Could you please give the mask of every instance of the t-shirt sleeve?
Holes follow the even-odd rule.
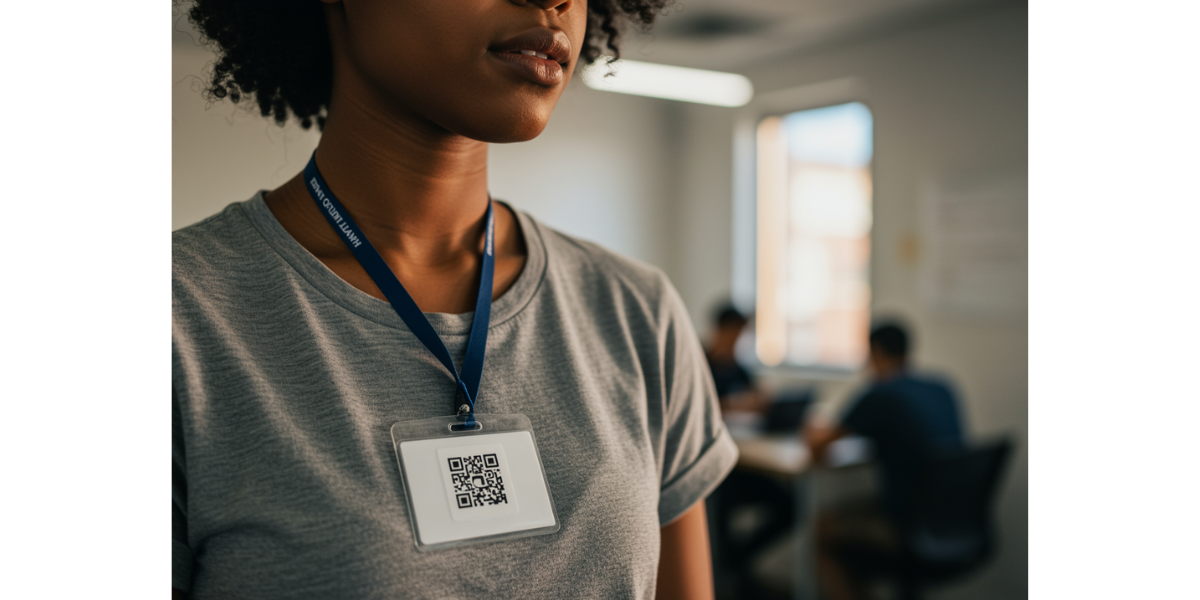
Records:
[[[660,526],[664,526],[681,516],[697,502],[704,499],[726,476],[736,463],[738,451],[721,419],[714,383],[703,352],[681,299],[672,287],[667,283],[663,353],[665,404],[663,416],[662,469],[659,514]]]
[[[172,398],[173,412],[172,449],[173,458],[172,493],[172,587],[185,592],[190,590],[193,561],[193,556],[188,541],[185,463],[183,448],[181,418],[177,400]]]

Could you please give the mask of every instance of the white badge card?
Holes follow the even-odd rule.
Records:
[[[460,420],[451,416],[425,420],[395,423],[391,430],[403,482],[410,520],[417,548],[426,551],[470,544],[553,533],[560,528],[530,422],[526,416],[476,414],[477,428],[465,431]]]

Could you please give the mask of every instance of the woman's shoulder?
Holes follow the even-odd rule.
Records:
[[[172,232],[172,275],[176,282],[185,281],[200,282],[214,278],[225,280],[232,276],[254,270],[252,266],[271,253],[271,247],[264,239],[254,221],[253,214],[256,203],[262,204],[261,192],[248,200],[231,203],[219,212],[198,222]],[[258,208],[266,210],[264,205]]]
[[[599,244],[553,229],[524,213],[523,217],[538,238],[533,242],[542,244],[545,252],[547,280],[559,290],[573,295],[579,306],[598,309],[609,308],[623,308],[624,314],[639,313],[662,325],[664,320],[673,320],[686,311],[678,294],[662,269],[611,250]]]
[[[198,267],[209,266],[223,262],[243,253],[248,231],[252,228],[243,211],[244,202],[234,202],[221,211],[203,220],[172,232],[172,260],[173,272],[177,275],[184,275]]]
[[[550,268],[562,275],[577,279],[605,282],[626,286],[646,293],[659,294],[665,293],[670,286],[668,278],[660,268],[611,250],[597,243],[554,229],[526,214],[525,218],[534,225],[544,247]]]
[[[220,212],[194,224],[172,232],[172,292],[177,310],[186,305],[206,305],[217,299],[231,300],[236,289],[249,289],[255,287],[255,283],[271,278],[271,272],[277,261],[271,259],[274,253],[271,245],[263,238],[250,213],[257,196],[249,200],[230,204]]]

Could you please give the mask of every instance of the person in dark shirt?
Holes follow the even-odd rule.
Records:
[[[832,597],[846,600],[864,597],[863,592],[847,574],[845,567],[837,562],[835,549],[848,543],[863,543],[888,548],[896,546],[896,524],[905,514],[913,486],[926,460],[937,453],[962,449],[965,443],[958,400],[948,384],[935,378],[915,374],[908,368],[909,340],[905,329],[896,322],[875,326],[871,331],[868,368],[872,381],[851,404],[836,426],[824,428],[811,425],[805,428],[805,440],[815,461],[822,461],[831,443],[853,433],[871,440],[880,478],[882,502],[856,505],[821,515],[818,524],[818,561],[821,580]]]
[[[709,498],[710,511],[715,517],[713,540],[719,547],[714,549],[715,576],[718,589],[731,591],[741,597],[762,597],[764,593],[752,574],[751,563],[764,549],[789,532],[795,520],[794,497],[789,483],[764,475],[735,468]],[[763,420],[771,405],[771,399],[756,386],[751,374],[737,362],[734,351],[737,341],[748,322],[748,318],[732,306],[722,306],[714,312],[714,326],[706,347],[706,355],[713,377],[723,416],[728,419],[752,414]],[[734,514],[744,509],[754,510],[761,516],[761,520],[749,531],[734,527]]]
[[[762,412],[768,403],[765,397],[756,387],[750,375],[737,361],[735,355],[735,345],[748,321],[747,317],[732,306],[724,306],[716,310],[714,328],[705,351],[708,364],[711,370],[722,410],[738,410],[748,412]]]

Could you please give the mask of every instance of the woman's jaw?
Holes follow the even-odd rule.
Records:
[[[368,112],[386,128],[390,122],[403,127],[402,121],[419,121],[422,128],[483,142],[504,143],[530,140],[540,134],[571,77],[581,49],[586,23],[586,4],[577,0],[548,0],[541,2],[486,0],[457,0],[453,3],[430,0],[399,2],[392,0],[324,0],[334,55],[334,91],[330,109],[330,126],[339,121],[340,108]]]

